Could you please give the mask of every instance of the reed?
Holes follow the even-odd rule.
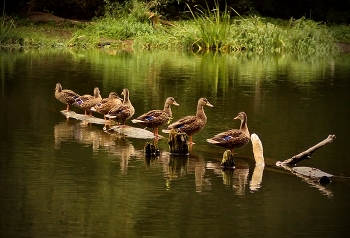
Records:
[[[0,18],[0,43],[5,39],[10,30],[14,27],[15,27],[14,21],[13,19],[6,16],[5,9],[5,2],[4,0],[3,12],[1,17]]]
[[[216,2],[214,9],[190,9],[193,18],[189,20],[180,20],[175,22],[174,26],[163,25],[159,24],[154,26],[149,18],[150,6],[142,2],[133,0],[122,5],[116,2],[107,4],[104,17],[96,19],[89,23],[78,26],[66,26],[64,30],[69,32],[69,39],[60,39],[52,34],[54,26],[50,24],[41,27],[16,23],[16,30],[13,30],[15,24],[4,15],[0,19],[0,43],[9,45],[14,44],[26,47],[68,47],[91,48],[101,46],[101,42],[109,42],[108,47],[123,47],[123,41],[132,41],[134,49],[148,50],[153,49],[177,49],[201,52],[211,51],[216,52],[233,52],[242,51],[246,52],[271,53],[322,54],[337,52],[336,41],[335,37],[344,39],[349,38],[349,27],[334,28],[303,18],[286,21],[281,20],[264,18],[257,16],[240,16],[235,10],[225,6],[222,11]]]
[[[201,49],[208,50],[212,50],[216,51],[226,49],[230,46],[230,31],[231,27],[230,16],[231,14],[229,10],[226,5],[225,10],[220,11],[219,5],[217,1],[215,1],[215,8],[211,10],[207,5],[207,9],[197,9],[197,14],[189,7],[191,13],[194,19],[194,22],[198,29],[195,33],[192,45]]]

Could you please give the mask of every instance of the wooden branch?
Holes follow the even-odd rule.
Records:
[[[301,153],[292,157],[292,158],[285,160],[281,162],[277,162],[277,165],[294,165],[299,162],[305,159],[311,159],[312,154],[317,150],[327,144],[333,142],[333,140],[337,137],[334,135],[329,135],[326,139],[320,142],[312,147]]]

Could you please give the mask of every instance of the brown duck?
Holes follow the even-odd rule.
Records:
[[[190,144],[193,144],[192,137],[195,134],[201,131],[204,127],[207,121],[207,118],[204,111],[203,107],[206,106],[213,107],[206,98],[200,98],[198,101],[197,107],[197,111],[195,116],[188,116],[184,117],[173,123],[169,125],[166,129],[162,130],[165,133],[169,133],[170,130],[173,129],[180,132],[185,132],[190,138]]]
[[[122,104],[122,99],[118,96],[116,92],[111,92],[108,98],[104,98],[100,103],[98,103],[89,110],[105,115],[104,116],[105,121],[106,119],[106,114],[114,107],[118,105]]]
[[[168,97],[165,102],[163,110],[152,110],[132,120],[133,123],[138,123],[144,126],[153,128],[153,132],[155,136],[158,136],[158,127],[163,125],[167,122],[172,118],[172,114],[171,105],[174,105],[179,106],[179,105],[175,100],[173,97]]]
[[[89,109],[102,101],[102,97],[101,97],[99,88],[95,86],[94,91],[94,95],[87,95],[89,94],[83,95],[81,96],[76,99],[74,105],[84,110],[85,111],[85,115],[87,115],[87,111],[91,112],[90,113],[90,116],[92,116],[92,111]]]
[[[233,154],[234,149],[242,147],[246,145],[250,140],[250,135],[247,124],[247,117],[245,113],[243,112],[239,112],[237,116],[233,119],[237,119],[241,120],[241,122],[240,129],[232,129],[225,132],[220,133],[209,139],[207,139],[207,142],[226,148],[230,149],[232,154]]]
[[[129,99],[129,90],[125,88],[124,88],[121,94],[125,97],[124,98],[123,103],[112,108],[106,115],[107,118],[114,119],[114,118],[119,122],[121,122],[124,126],[126,121],[126,120],[133,116],[133,115],[135,112],[135,110]]]
[[[62,87],[60,83],[57,83],[55,89],[55,95],[56,99],[57,99],[61,102],[67,105],[67,107],[65,111],[69,111],[70,109],[70,105],[72,105],[79,96],[80,98],[80,95],[71,90],[67,89],[62,89]]]

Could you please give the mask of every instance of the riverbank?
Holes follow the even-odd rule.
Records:
[[[21,47],[28,48],[65,47],[88,48],[105,47],[126,50],[140,49],[144,50],[155,49],[179,49],[195,51],[218,51],[223,52],[244,51],[280,53],[299,53],[308,54],[319,53],[326,54],[339,51],[344,52],[350,52],[349,40],[347,36],[350,28],[346,26],[327,26],[305,19],[292,19],[288,21],[282,21],[274,19],[265,19],[257,16],[232,20],[226,15],[220,13],[219,18],[211,19],[204,16],[197,16],[193,20],[170,22],[163,20],[158,17],[156,22],[149,12],[144,19],[128,17],[121,18],[107,17],[88,22],[74,21],[43,13],[36,13],[28,16],[28,19],[20,19],[14,22],[5,34],[1,34],[0,41],[1,47]]]

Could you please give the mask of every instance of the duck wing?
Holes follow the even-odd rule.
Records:
[[[235,147],[236,148],[241,147],[248,143],[250,140],[250,138],[240,130],[234,129],[224,132],[220,133],[209,139],[207,139],[207,142],[214,144],[218,144],[219,145],[231,148],[231,147]]]
[[[145,123],[157,123],[155,124],[161,123],[165,123],[169,118],[167,114],[164,111],[160,110],[152,110],[136,118],[136,120],[141,121]]]

